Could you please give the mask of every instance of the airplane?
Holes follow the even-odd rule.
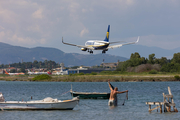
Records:
[[[24,73],[8,73],[5,69],[5,74],[10,75],[24,75]]]
[[[55,75],[68,75],[68,71],[67,70],[65,71],[56,72]]]
[[[93,54],[93,50],[102,50],[102,53],[106,53],[106,50],[107,52],[109,48],[114,49],[112,48],[117,48],[118,46],[118,48],[124,45],[134,44],[138,42],[139,40],[139,35],[137,41],[133,42],[126,43],[115,45],[110,46],[110,44],[113,44],[123,42],[121,41],[113,42],[109,42],[109,35],[110,29],[110,25],[108,25],[108,27],[105,39],[103,40],[88,40],[85,44],[85,46],[81,45],[79,45],[67,43],[63,41],[63,36],[62,39],[62,43],[67,45],[76,46],[80,48],[81,48],[82,51],[87,51],[91,54]]]
[[[30,75],[34,75],[35,73],[36,72],[31,72],[28,68],[28,74]]]
[[[28,68],[28,74],[31,75],[36,75],[47,74],[51,74],[51,72],[31,72]]]

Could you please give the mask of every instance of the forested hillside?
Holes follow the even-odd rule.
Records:
[[[83,65],[87,66],[100,65],[103,61],[107,63],[116,62],[119,60],[120,61],[124,61],[128,59],[123,57],[113,55],[105,54],[86,54],[70,53],[66,53],[58,49],[54,48],[40,47],[32,48],[28,48],[16,46],[14,46],[0,42],[0,64],[9,64],[23,62],[32,62],[36,61],[40,62],[40,61],[44,62],[45,60],[50,61],[50,60],[55,62],[58,63],[64,62],[65,66],[78,66]]]
[[[130,59],[124,62],[119,62],[117,70],[119,71],[136,72],[145,72],[152,71],[152,69],[154,73],[159,72],[180,72],[180,53],[174,53],[173,57],[172,59],[168,59],[165,57],[157,58],[156,59],[155,54],[151,54],[150,53],[149,58],[142,57],[139,55],[140,54],[136,52],[131,54]]]

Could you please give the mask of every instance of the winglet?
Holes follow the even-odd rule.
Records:
[[[136,42],[134,43],[138,43],[139,41],[139,35],[138,38]]]
[[[63,40],[63,36],[62,39],[62,43],[64,43]]]

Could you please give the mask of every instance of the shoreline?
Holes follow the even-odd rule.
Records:
[[[42,80],[31,80],[35,77],[33,76],[2,76],[0,77],[0,81],[19,81],[36,82],[108,82],[108,80],[109,78],[111,82],[161,82],[180,81],[180,79],[176,79],[173,75],[158,75],[154,76],[146,75],[141,76],[139,75],[133,75],[129,76],[125,75],[83,75],[81,76],[52,76],[52,79]]]

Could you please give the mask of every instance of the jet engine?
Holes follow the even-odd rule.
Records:
[[[82,51],[86,51],[88,49],[86,48],[81,48]]]

